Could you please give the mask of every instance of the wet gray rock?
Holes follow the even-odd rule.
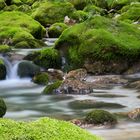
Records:
[[[40,67],[29,61],[23,61],[19,63],[18,68],[18,74],[21,78],[26,77],[32,77],[36,74],[40,72]]]

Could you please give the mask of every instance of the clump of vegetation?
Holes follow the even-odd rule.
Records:
[[[49,77],[47,73],[43,72],[44,73],[40,73],[34,76],[33,78],[33,82],[39,84],[44,85],[48,84],[49,80]]]
[[[90,124],[113,124],[117,123],[117,120],[115,116],[107,111],[101,110],[94,110],[90,112],[86,115],[85,121]]]
[[[24,139],[25,140],[34,140],[32,139],[39,140],[58,140],[56,139],[63,140],[76,140],[74,139],[83,140],[100,140],[102,139],[98,137],[89,133],[82,129],[70,123],[53,119],[47,118],[42,118],[38,120],[33,122],[16,122],[12,120],[6,119],[0,119],[0,133],[1,131],[0,139],[3,140],[13,140],[17,139],[20,140]],[[13,128],[11,129],[8,128]]]
[[[47,85],[45,89],[43,91],[44,94],[51,94],[56,93],[56,91],[60,86],[62,83],[62,81],[58,80],[52,83]]]
[[[51,26],[50,27],[48,30],[49,37],[52,38],[58,38],[64,30],[68,28],[68,26],[64,23],[56,23]]]
[[[11,49],[11,47],[7,45],[0,45],[0,53],[5,53],[10,51]]]

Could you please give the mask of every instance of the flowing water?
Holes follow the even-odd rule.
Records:
[[[5,56],[3,58],[7,67],[7,76],[6,80],[0,81],[0,96],[5,100],[7,107],[7,112],[4,118],[11,118],[17,120],[34,120],[40,117],[47,117],[47,116],[55,118],[63,119],[67,120],[82,116],[89,110],[85,109],[74,109],[69,106],[69,103],[75,100],[79,100],[92,99],[97,101],[101,101],[114,103],[118,103],[127,107],[124,108],[114,109],[105,109],[112,112],[124,112],[132,110],[136,108],[140,107],[140,101],[137,97],[140,93],[135,90],[126,89],[119,85],[114,87],[110,89],[95,89],[91,95],[73,95],[75,96],[69,95],[44,95],[41,93],[45,87],[37,85],[32,82],[30,78],[20,79],[17,74],[18,65],[20,61],[16,61],[10,62]],[[103,137],[107,140],[140,140],[140,132],[139,134],[140,127],[140,123],[133,122],[120,120],[118,124],[115,128],[94,128],[86,129],[92,133],[99,135]],[[97,94],[102,94],[106,93],[107,94],[124,95],[125,97],[110,98],[98,97],[94,96],[95,92]],[[129,78],[133,78],[140,77],[138,73],[137,75],[130,75]],[[16,50],[23,54],[28,53],[28,51],[22,50]],[[91,79],[94,80],[94,78]],[[28,50],[31,51],[33,50]],[[65,60],[64,61],[65,64]]]

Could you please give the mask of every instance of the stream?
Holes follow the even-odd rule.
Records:
[[[104,93],[109,94],[122,95],[126,97],[109,98],[101,97],[95,97],[91,95],[93,94],[87,95],[45,95],[41,94],[41,93],[45,87],[33,83],[30,78],[26,78],[20,79],[17,74],[18,62],[19,61],[15,61],[11,64],[6,58],[5,61],[9,70],[7,74],[7,79],[0,82],[0,96],[5,100],[7,107],[7,112],[4,118],[10,118],[16,120],[35,120],[41,117],[50,117],[60,119],[68,120],[79,117],[83,116],[89,110],[85,109],[82,110],[78,109],[74,109],[69,106],[69,103],[75,100],[79,100],[92,99],[97,101],[101,101],[114,103],[118,103],[127,107],[123,108],[115,109],[105,109],[111,112],[125,112],[130,111],[136,108],[140,107],[140,99],[136,98],[140,94],[135,90],[123,88],[121,85],[117,85],[110,89],[95,89],[93,93],[104,94]],[[120,120],[117,125],[113,128],[107,129],[109,128],[92,128],[86,129],[90,132],[101,136],[107,140],[140,140],[140,132],[139,134],[140,127],[140,123],[133,122]],[[24,50],[15,50],[16,53],[21,54],[26,54],[34,50],[22,49]],[[48,43],[52,44],[55,39],[51,39]],[[89,78],[94,79],[94,76]]]

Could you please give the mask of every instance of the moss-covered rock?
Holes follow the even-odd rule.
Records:
[[[10,51],[11,49],[11,47],[7,45],[0,45],[0,53],[5,53]]]
[[[71,4],[67,2],[44,2],[46,3],[41,3],[40,5],[33,14],[32,16],[33,16],[35,20],[39,21],[42,25],[47,26],[49,24],[53,24],[57,22],[62,22],[64,21],[64,17],[67,16],[68,16],[75,10],[72,4]]]
[[[100,108],[106,108],[104,109],[109,108],[122,108],[126,107],[122,105],[117,103],[111,103],[99,101],[98,103],[98,101],[90,100],[77,100],[70,102],[69,105],[72,109],[85,109]]]
[[[49,78],[48,73],[42,72],[44,73],[40,73],[34,76],[33,78],[33,82],[39,84],[43,85],[41,84],[45,85],[48,84],[49,80]]]
[[[48,30],[48,34],[50,38],[58,38],[64,30],[68,28],[68,26],[64,23],[56,23],[51,26],[50,27]]]
[[[0,58],[0,80],[2,80],[6,78],[6,67],[2,58]]]
[[[88,13],[81,10],[78,10],[74,12],[71,16],[72,20],[73,19],[77,22],[83,22],[88,19],[89,15]]]
[[[105,123],[109,124],[113,124],[117,123],[117,120],[115,116],[107,111],[101,110],[94,110],[92,111],[87,114],[85,119],[86,121],[87,122],[91,124],[107,124]]]
[[[120,20],[132,23],[133,22],[140,21],[139,14],[140,16],[140,2],[138,3],[133,3],[129,5],[122,8],[121,11],[121,15],[117,18]]]
[[[36,74],[40,72],[40,67],[39,67],[33,63],[29,61],[23,61],[19,63],[18,68],[18,74],[21,78],[26,77],[32,77]]]
[[[139,59],[140,45],[139,47],[140,42],[139,38],[140,34],[140,30],[138,30],[135,26],[122,22],[114,20],[99,16],[95,16],[85,21],[84,23],[78,24],[64,31],[57,41],[54,47],[62,51],[67,60],[69,67],[73,68],[86,67],[87,64],[91,64],[91,68],[91,70],[93,65],[93,69],[93,73],[121,73],[125,71],[131,64],[131,62]],[[88,68],[87,68],[88,72],[90,69]],[[95,68],[96,70],[95,72],[94,70]]]
[[[33,122],[16,122],[12,120],[6,119],[0,119],[0,133],[1,131],[0,139],[3,140],[16,140],[14,139],[23,140],[47,140],[58,140],[56,139],[63,140],[76,140],[74,139],[83,140],[100,140],[102,139],[98,137],[93,135],[78,127],[70,123],[62,121],[52,119],[48,118],[42,118],[38,120]],[[11,128],[13,129],[8,129]]]
[[[5,103],[3,99],[1,97],[0,99],[0,118],[4,116],[6,112],[7,108]]]
[[[59,80],[57,81],[56,81],[52,83],[47,85],[45,89],[44,89],[42,93],[45,94],[49,94],[58,93],[56,91],[62,83],[63,82]]]
[[[45,68],[61,68],[61,58],[60,53],[55,49],[50,47],[48,48],[43,49],[35,54],[39,53],[38,54],[38,56],[34,58],[33,62],[38,65]]]
[[[94,5],[88,5],[82,10],[90,15],[88,16],[91,17],[96,14],[100,15],[98,14],[102,15],[105,15],[106,11],[103,9]]]
[[[45,29],[36,21],[29,16],[21,12],[16,11],[12,11],[10,12],[4,12],[0,13],[0,32],[0,43],[2,43],[6,40],[7,40],[7,44],[10,44],[15,45],[20,42],[23,41],[29,41],[30,39],[34,40],[37,39],[41,39],[43,36],[45,32]],[[36,46],[37,45],[33,46],[36,47]]]

